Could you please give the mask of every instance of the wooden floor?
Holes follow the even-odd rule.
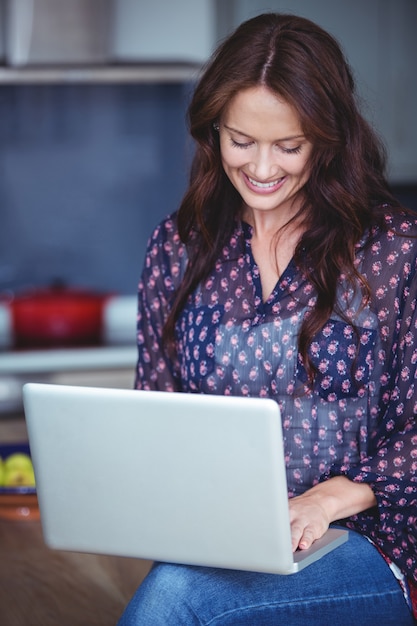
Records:
[[[134,559],[74,553],[51,550],[44,545],[39,521],[0,520],[0,625],[8,626],[115,626],[127,602],[150,568],[151,562]],[[0,419],[0,443],[6,443],[27,440],[24,419]]]

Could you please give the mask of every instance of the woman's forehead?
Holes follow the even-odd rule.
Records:
[[[254,134],[259,134],[277,135],[275,139],[291,139],[303,136],[300,118],[294,107],[269,89],[263,86],[258,86],[239,91],[229,102],[222,116],[221,122],[231,130],[250,137]]]

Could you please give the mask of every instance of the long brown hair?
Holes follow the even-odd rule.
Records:
[[[311,175],[303,189],[303,204],[296,218],[303,221],[305,231],[295,251],[294,259],[317,288],[317,305],[304,320],[299,338],[299,349],[312,379],[314,372],[307,356],[308,347],[315,333],[324,325],[335,305],[337,282],[342,271],[351,279],[359,278],[366,293],[367,286],[354,269],[354,247],[370,223],[382,223],[381,203],[397,204],[391,194],[384,174],[386,153],[376,135],[360,113],[356,101],[353,76],[338,43],[331,35],[309,20],[291,15],[267,13],[246,21],[218,48],[206,68],[195,90],[188,113],[190,131],[196,145],[189,187],[179,208],[178,219],[180,237],[189,247],[189,263],[182,283],[175,296],[165,328],[165,338],[172,346],[175,321],[188,296],[209,273],[223,246],[230,236],[241,207],[241,199],[223,171],[221,160],[218,134],[213,126],[221,117],[231,100],[239,91],[262,84],[294,107],[298,114],[304,134],[313,145],[310,167]]]

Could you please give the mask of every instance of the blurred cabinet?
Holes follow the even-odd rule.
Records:
[[[111,56],[118,61],[165,62],[181,62],[204,63],[212,52],[215,40],[215,2],[211,0],[154,0],[147,2],[135,0],[114,0],[111,51]]]
[[[139,0],[11,0],[0,0],[0,53],[9,68],[38,68],[33,74],[34,79],[57,78],[59,74],[46,73],[45,68],[62,66],[70,71],[72,66],[130,64],[164,64],[175,73],[175,65],[200,65],[206,61],[215,46],[216,0],[154,0],[147,2]],[[60,74],[61,78],[76,80],[84,74],[69,72]],[[8,76],[19,80],[17,75],[9,71]],[[125,78],[131,76],[124,71],[118,73]],[[6,80],[8,74],[3,72],[1,79]],[[117,72],[112,72],[111,76],[117,80]],[[103,78],[106,74],[101,70],[98,75]],[[38,71],[41,64],[44,73]]]
[[[67,0],[61,2],[54,0],[2,0],[2,17],[5,59],[8,64],[18,66],[30,64],[55,63],[102,63],[108,60],[109,45],[108,45],[112,19],[111,11],[113,0]]]

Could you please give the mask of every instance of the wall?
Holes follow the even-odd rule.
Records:
[[[0,86],[0,291],[19,289],[59,279],[71,284],[124,293],[135,293],[146,242],[151,230],[162,217],[176,209],[185,188],[190,148],[185,131],[185,111],[189,93],[187,85],[174,84],[138,85],[73,85]]]

